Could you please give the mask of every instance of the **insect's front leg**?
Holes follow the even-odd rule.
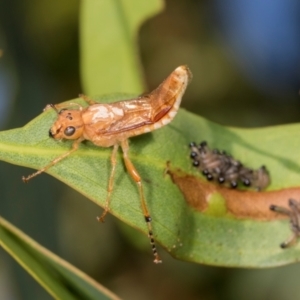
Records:
[[[111,195],[113,188],[115,174],[116,164],[116,157],[119,145],[117,144],[115,144],[113,148],[112,154],[111,157],[111,173],[109,179],[108,187],[107,191],[107,195],[105,203],[104,210],[101,216],[96,218],[99,221],[104,222],[104,218],[108,212],[109,210],[109,206],[111,198]]]
[[[22,179],[26,184],[30,179],[46,171],[51,167],[58,163],[60,161],[68,156],[77,150],[80,143],[85,139],[82,138],[80,138],[73,143],[72,146],[71,150],[68,151],[60,156],[59,156],[53,160],[47,165],[41,169],[26,177],[23,176]]]
[[[157,252],[156,245],[154,240],[151,222],[152,221],[146,202],[144,194],[143,189],[141,178],[128,156],[129,145],[128,144],[128,140],[126,140],[121,142],[121,147],[123,152],[123,156],[126,168],[131,176],[137,184],[138,186],[141,204],[142,209],[144,216],[148,229],[148,236],[150,240],[150,244],[152,245],[152,249],[154,257],[155,257],[154,262],[155,263],[160,263],[162,262]]]

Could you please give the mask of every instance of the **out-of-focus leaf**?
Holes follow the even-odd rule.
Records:
[[[118,297],[82,272],[40,245],[34,241],[18,229],[4,219],[0,217],[0,245],[36,280],[56,299],[119,299]]]
[[[81,5],[80,28],[81,71],[82,81],[84,92],[93,95],[119,92],[140,93],[144,91],[140,67],[139,56],[137,45],[137,34],[140,26],[145,20],[159,12],[163,6],[163,2],[160,0],[142,1],[138,0],[115,0],[111,1],[97,0],[83,0]]]

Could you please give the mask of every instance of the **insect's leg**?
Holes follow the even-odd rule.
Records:
[[[149,213],[145,199],[141,178],[128,156],[129,145],[127,140],[124,141],[120,143],[122,148],[124,161],[127,169],[129,173],[136,183],[137,183],[139,191],[142,209],[148,229],[148,236],[150,240],[152,247],[153,254],[155,258],[153,263],[160,263],[162,262],[157,252],[157,251],[153,235],[152,227],[151,222],[151,217]]]
[[[270,210],[290,216],[291,213],[289,209],[287,208],[275,205],[270,205]]]
[[[22,180],[26,183],[32,178],[44,172],[57,163],[69,155],[77,150],[80,143],[81,142],[84,140],[80,138],[73,143],[71,150],[68,151],[60,156],[59,156],[52,161],[47,165],[41,169],[26,177],[25,178],[23,175]]]
[[[113,148],[112,154],[111,157],[111,173],[109,179],[108,187],[107,191],[107,195],[105,203],[104,210],[101,216],[96,218],[99,221],[104,222],[104,218],[106,214],[107,214],[109,210],[109,206],[111,198],[111,195],[113,188],[115,174],[116,164],[116,157],[119,145],[117,144],[115,144]]]
[[[293,211],[292,211],[287,208],[279,206],[274,205],[270,205],[270,210],[280,213],[284,214],[290,217],[290,221],[292,232],[293,230],[293,235],[286,241],[280,244],[280,247],[284,249],[292,245],[296,242],[297,238],[299,235],[299,229],[298,231],[299,226],[295,222],[295,218],[296,216],[296,222],[298,219],[297,215],[295,216],[294,217]],[[294,199],[289,199],[289,205],[291,208],[292,209],[294,208],[295,210],[297,204]]]
[[[284,249],[293,245],[294,244],[295,244],[297,237],[296,233],[295,235],[294,233],[288,240],[280,244],[280,247]]]
[[[87,96],[83,94],[80,94],[79,97],[83,99],[85,101],[90,105],[98,104],[99,103],[91,99]]]

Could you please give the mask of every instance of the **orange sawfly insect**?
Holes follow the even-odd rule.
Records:
[[[250,187],[250,186],[258,190],[264,189],[270,183],[269,175],[264,165],[257,170],[253,170],[244,166],[241,162],[235,159],[224,151],[216,149],[211,150],[208,146],[206,141],[203,141],[197,145],[193,142],[189,144],[191,149],[190,156],[193,161],[193,166],[196,167],[206,176],[207,180],[215,180],[222,184],[228,185],[233,188],[237,187],[239,182],[242,182],[245,186]]]
[[[300,235],[300,201],[294,200],[295,199],[290,199],[289,198],[288,203],[289,208],[273,205],[270,206],[270,210],[289,216],[290,220],[290,227],[293,233],[293,235],[286,241],[280,244],[281,248],[286,248],[296,243],[297,239]]]
[[[111,173],[109,179],[107,191],[107,195],[102,215],[97,220],[102,221],[109,210],[109,206],[113,189],[117,153],[119,146],[122,148],[124,163],[129,174],[136,183],[138,187],[141,205],[148,230],[148,234],[152,247],[155,263],[160,263],[161,260],[158,254],[153,236],[151,221],[151,217],[145,199],[141,178],[130,159],[128,153],[129,149],[128,138],[156,130],[171,122],[177,113],[184,93],[188,84],[192,78],[192,74],[187,66],[183,65],[175,69],[155,90],[148,94],[133,99],[125,100],[113,103],[98,103],[81,94],[81,96],[90,106],[84,107],[76,103],[72,103],[53,105],[47,105],[46,110],[50,107],[54,109],[57,113],[58,117],[56,121],[49,130],[50,137],[59,140],[63,139],[74,140],[72,147],[69,151],[56,158],[47,165],[36,172],[27,177],[23,177],[23,181],[27,182],[32,178],[46,171],[51,167],[77,150],[81,141],[88,140],[100,147],[113,147],[111,158]]]

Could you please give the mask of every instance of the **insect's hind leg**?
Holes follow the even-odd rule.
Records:
[[[105,200],[104,210],[101,216],[96,218],[99,221],[104,222],[104,219],[109,210],[109,206],[111,198],[111,194],[113,189],[114,180],[116,167],[116,157],[119,145],[117,144],[115,144],[111,155],[111,171],[108,184],[106,202]]]
[[[123,152],[123,156],[126,167],[129,173],[134,180],[137,184],[138,186],[141,204],[142,209],[144,216],[148,229],[148,236],[150,240],[150,244],[151,244],[154,257],[154,263],[160,263],[162,262],[157,252],[157,250],[153,235],[151,220],[152,220],[147,206],[143,190],[142,181],[141,183],[141,178],[128,156],[128,152],[129,148],[127,140],[121,142],[121,147]]]

